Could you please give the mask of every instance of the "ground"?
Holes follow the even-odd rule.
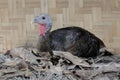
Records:
[[[42,53],[38,53],[36,49],[31,47],[27,47],[23,46],[25,47],[19,47],[9,50],[5,53],[4,54],[0,54],[0,80],[120,80],[120,57],[119,55],[107,56],[99,56],[96,58],[86,58],[88,59],[83,58],[79,58],[75,56],[68,52],[57,51],[53,51],[54,53],[54,57],[52,57],[46,52]]]

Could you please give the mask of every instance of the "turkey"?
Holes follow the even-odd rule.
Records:
[[[103,42],[104,41],[102,41],[93,34],[86,30],[82,28],[76,26],[72,26],[58,29],[50,32],[50,31],[52,27],[52,21],[51,17],[47,14],[42,14],[40,15],[35,17],[34,19],[34,23],[37,23],[39,27],[39,38],[37,46],[37,49],[41,52],[48,52],[52,53],[52,50],[61,51],[65,51],[70,52],[74,55],[80,57],[84,57],[86,58],[91,57],[95,57],[102,54],[105,55],[112,55],[109,51],[105,50],[105,46]]]

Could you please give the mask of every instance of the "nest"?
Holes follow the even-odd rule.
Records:
[[[54,57],[52,57],[48,54],[50,53],[44,52],[38,53],[36,49],[37,48],[27,47],[18,47],[8,51],[4,54],[0,54],[0,80],[120,80],[120,57],[119,55],[115,56],[99,56],[96,58],[89,58],[87,59],[83,58],[79,58],[75,56],[68,52],[57,51],[53,51],[54,55]]]

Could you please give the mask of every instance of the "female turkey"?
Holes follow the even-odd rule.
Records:
[[[52,21],[51,17],[47,14],[42,14],[40,15],[35,17],[34,22],[38,24],[39,26],[39,38],[38,45],[37,47],[40,52],[48,52],[48,50],[51,54],[52,50],[61,51],[65,51],[70,52],[74,55],[80,57],[95,57],[99,55],[104,53],[104,55],[111,55],[111,53],[106,50],[105,51],[105,46],[103,42],[93,34],[86,30],[82,28],[74,26],[67,27],[58,29],[51,32],[50,31],[52,27]]]

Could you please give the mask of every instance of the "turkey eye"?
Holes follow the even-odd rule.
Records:
[[[45,17],[42,17],[43,20],[45,20]]]

